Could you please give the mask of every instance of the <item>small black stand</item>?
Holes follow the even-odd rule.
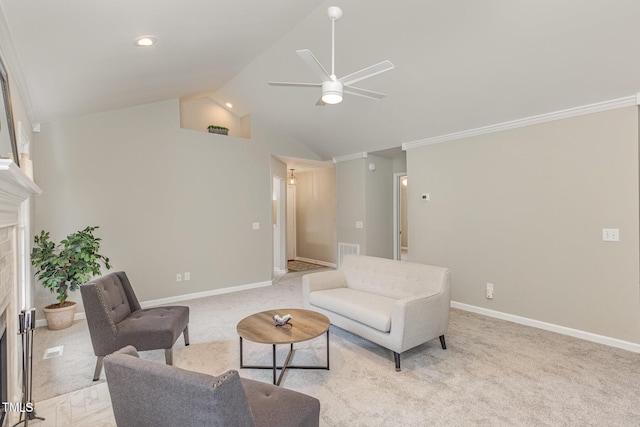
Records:
[[[22,398],[20,420],[11,427],[24,423],[24,427],[28,427],[29,421],[34,419],[43,420],[45,419],[36,415],[35,408],[32,398],[32,381],[33,361],[32,357],[33,349],[33,335],[35,327],[35,307],[27,311],[23,309],[19,315],[19,333],[22,343],[22,377],[23,381],[22,388]]]

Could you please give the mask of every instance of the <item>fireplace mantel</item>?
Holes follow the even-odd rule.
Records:
[[[21,203],[30,197],[30,195],[41,194],[42,190],[10,159],[0,159],[0,228],[18,224],[19,220],[19,211]]]

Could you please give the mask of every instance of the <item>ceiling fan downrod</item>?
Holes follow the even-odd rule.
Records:
[[[337,79],[335,73],[335,23],[342,15],[342,10],[338,7],[332,6],[328,8],[328,16],[332,23],[332,46],[331,50],[332,54],[332,60],[331,77],[335,82]]]

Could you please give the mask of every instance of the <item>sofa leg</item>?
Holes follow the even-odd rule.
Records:
[[[93,381],[98,381],[102,370],[104,356],[98,356],[97,359],[97,361],[94,373]]]
[[[439,338],[441,345],[442,349],[445,350],[446,350],[446,346],[445,339],[444,335],[441,335]]]
[[[189,346],[189,337],[188,324],[183,331],[183,336],[185,344],[185,346]]]
[[[393,352],[395,361],[396,368],[396,372],[400,372],[401,371],[400,362],[400,354],[396,352]]]
[[[165,349],[165,356],[166,364],[169,365],[173,365],[173,355],[172,348],[168,348],[170,349]]]

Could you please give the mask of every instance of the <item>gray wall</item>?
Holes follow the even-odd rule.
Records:
[[[337,230],[338,242],[360,244],[360,254],[389,258],[393,258],[393,177],[394,163],[392,158],[368,154],[368,158],[337,162]],[[357,229],[355,225],[356,221],[363,221],[364,229]],[[371,171],[369,167],[374,162],[377,170]]]
[[[388,258],[393,258],[393,162],[391,158],[368,154],[367,165],[375,164],[375,170],[366,169],[366,220],[365,224],[366,236],[366,255]]]
[[[270,281],[272,276],[272,254],[271,154],[318,159],[304,147],[271,132],[254,119],[252,139],[228,137],[180,128],[179,100],[162,102],[44,124],[34,143],[35,180],[45,193],[35,198],[35,230],[50,230],[53,239],[59,240],[69,233],[89,225],[99,225],[98,235],[103,238],[103,252],[111,258],[115,270],[126,270],[139,297],[143,301]],[[39,286],[40,292],[36,305],[40,308],[56,299]],[[191,272],[191,281],[176,282],[176,273]],[[260,222],[260,230],[252,230],[252,222]],[[80,294],[74,294],[71,299],[80,302]]]
[[[366,254],[366,237],[364,229],[357,229],[355,226],[356,221],[362,221],[366,223],[366,181],[367,159],[356,159],[336,163],[337,203],[336,230],[338,243],[343,243],[356,244],[360,245],[360,254]]]
[[[630,107],[449,142],[413,148],[407,151],[410,236],[409,260],[447,266],[452,269],[452,299],[459,302],[632,342],[640,342],[638,108]],[[602,242],[602,228],[620,228],[620,242]],[[486,299],[484,293],[486,282],[495,283],[494,300]],[[419,202],[420,193],[430,193],[431,202]]]
[[[297,174],[296,193],[297,256],[308,259],[321,261],[333,264],[337,263],[336,256],[337,245],[336,238],[336,168],[318,169]]]

